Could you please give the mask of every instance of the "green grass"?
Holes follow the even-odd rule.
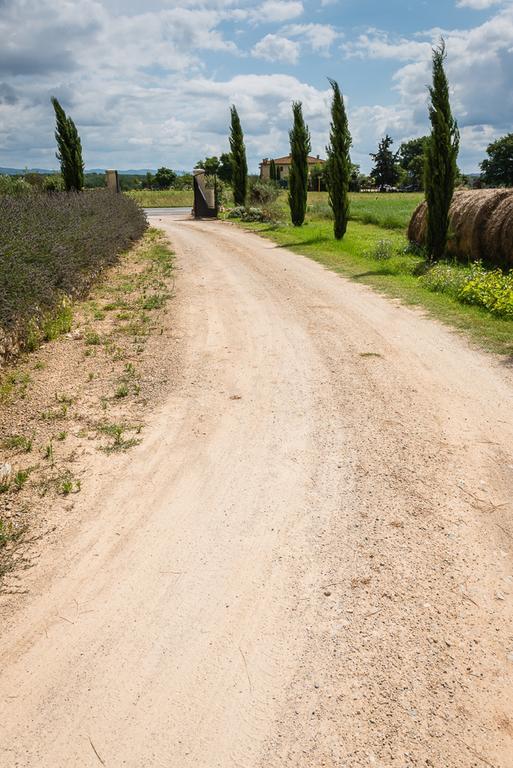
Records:
[[[18,453],[29,453],[32,449],[32,440],[22,435],[18,435],[14,434],[7,437],[2,440],[2,447],[5,449],[14,451]]]
[[[416,207],[423,199],[423,193],[350,193],[350,219],[366,224],[373,224],[388,229],[395,229],[406,230],[412,214]],[[309,212],[315,219],[331,218],[327,192],[309,192],[308,197]]]
[[[142,207],[192,207],[193,203],[193,190],[136,190],[124,193],[135,201]]]
[[[513,321],[493,317],[488,311],[475,306],[462,304],[450,296],[430,291],[419,279],[418,273],[423,261],[417,256],[400,254],[407,244],[405,234],[397,228],[387,229],[358,221],[350,221],[346,235],[341,242],[334,241],[332,230],[332,222],[322,218],[316,213],[310,213],[304,227],[296,228],[287,223],[275,225],[263,224],[246,224],[241,226],[255,231],[281,245],[302,254],[357,282],[364,283],[387,295],[401,299],[404,303],[423,307],[433,316],[453,327],[468,334],[471,339],[486,349],[505,355],[513,355]],[[404,216],[402,195],[387,195],[383,201],[383,209],[376,208],[376,215],[388,216],[387,207],[397,200],[398,217]],[[394,252],[400,252],[389,259],[378,260],[372,255],[382,240],[389,241]]]

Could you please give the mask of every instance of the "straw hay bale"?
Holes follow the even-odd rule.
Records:
[[[481,260],[490,264],[513,267],[513,189],[485,189],[483,190],[460,190],[455,192],[450,211],[450,227],[448,247],[448,253],[461,260],[468,261]],[[425,245],[427,230],[427,205],[423,201],[414,212],[408,230],[408,236],[411,241],[421,245]]]

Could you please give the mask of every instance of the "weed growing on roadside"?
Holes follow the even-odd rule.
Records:
[[[125,383],[121,383],[117,388],[115,391],[114,395],[116,399],[119,399],[127,397],[129,393],[129,388],[127,384]]]
[[[17,491],[21,491],[26,482],[27,481],[32,470],[32,468],[28,468],[24,470],[18,470],[15,474],[13,478],[13,483]]]
[[[0,401],[7,401],[12,397],[16,395],[23,399],[25,398],[31,379],[30,375],[24,371],[10,371],[0,382]]]
[[[59,393],[55,392],[55,398],[58,403],[64,404],[68,406],[72,404],[74,402],[74,398],[72,396],[68,395],[65,393]]]
[[[22,526],[18,527],[15,527],[12,522],[0,518],[0,549],[4,547],[9,543],[18,541],[24,532],[26,528]]]
[[[497,317],[508,319],[513,319],[513,271],[506,273],[499,269],[490,271],[485,269],[479,261],[468,267],[442,262],[436,264],[420,278],[423,285],[431,291],[446,294],[465,304],[472,304],[485,309]]]
[[[134,438],[124,439],[124,432],[128,430],[136,431],[138,435],[140,432],[140,428],[129,427],[114,423],[112,424],[103,424],[98,427],[98,432],[112,438],[112,442],[108,446],[103,446],[99,449],[108,454],[115,452],[127,450],[137,445],[142,441]]]
[[[42,337],[44,341],[51,341],[57,339],[60,335],[70,332],[72,327],[73,315],[71,306],[69,300],[64,299],[58,309],[43,322],[42,327]]]
[[[40,418],[47,421],[53,421],[61,419],[66,418],[68,411],[68,405],[65,403],[61,403],[60,409],[50,409],[42,412]]]
[[[86,345],[96,346],[101,344],[101,339],[99,334],[95,331],[88,331],[85,336],[84,340]]]
[[[2,447],[5,449],[22,453],[29,453],[32,448],[32,440],[22,435],[12,435],[2,440]]]
[[[154,310],[161,309],[165,304],[168,298],[166,294],[156,293],[152,295],[147,297],[142,300],[142,308],[145,310]]]
[[[80,492],[81,488],[81,480],[74,478],[70,471],[66,471],[64,475],[59,478],[58,483],[58,489],[59,493],[65,496],[71,494],[75,494]]]
[[[48,441],[50,442],[44,447],[43,452],[43,458],[49,461],[53,466],[54,460],[54,452],[53,445],[52,441]]]

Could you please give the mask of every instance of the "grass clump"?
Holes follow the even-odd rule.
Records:
[[[2,447],[7,450],[13,451],[19,453],[27,453],[31,452],[32,448],[32,439],[26,437],[22,435],[18,435],[14,434],[3,439],[2,443]]]
[[[120,424],[113,423],[111,424],[103,424],[98,427],[98,432],[113,439],[109,444],[101,447],[100,450],[108,454],[127,450],[139,444],[142,440],[135,438],[125,438],[123,434],[127,431],[135,431],[138,435],[140,432],[140,427],[130,427]]]
[[[13,480],[13,484],[16,490],[21,491],[28,479],[32,470],[28,468],[23,470],[22,469],[18,470],[14,475]]]
[[[88,331],[85,335],[84,340],[86,345],[93,346],[97,346],[101,344],[101,338],[97,331]]]
[[[17,527],[12,524],[12,522],[0,518],[0,549],[4,548],[9,543],[18,541],[24,531],[24,527]]]
[[[62,495],[67,496],[67,495],[79,493],[81,489],[81,481],[73,477],[72,472],[66,471],[58,480],[58,492]]]
[[[31,382],[31,378],[28,373],[21,371],[14,370],[6,374],[2,380],[0,380],[0,401],[9,401],[12,397],[17,396],[23,399],[26,395],[29,386]]]

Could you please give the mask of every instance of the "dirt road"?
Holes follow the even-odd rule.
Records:
[[[460,338],[427,318],[341,278],[310,261],[228,225],[162,220],[178,255],[176,332],[182,372],[147,431],[144,442],[109,470],[99,456],[98,475],[85,485],[76,522],[60,543],[46,550],[29,574],[31,594],[7,624],[0,639],[0,766],[7,768],[127,767],[132,768],[308,768],[513,766],[513,376],[509,367],[468,347]]]

